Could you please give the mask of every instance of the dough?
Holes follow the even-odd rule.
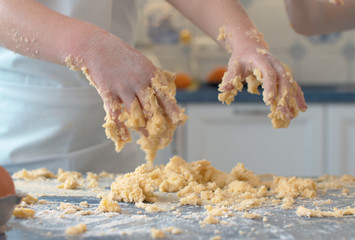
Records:
[[[99,211],[104,212],[119,212],[122,210],[117,202],[110,199],[106,197],[103,197],[100,202],[98,209]]]
[[[215,216],[209,215],[203,220],[202,224],[203,223],[208,224],[217,224],[219,223],[219,219],[214,217]]]
[[[72,227],[67,228],[66,232],[65,233],[69,235],[76,235],[81,234],[87,231],[87,227],[86,224],[81,223],[77,225]]]
[[[287,115],[292,115],[294,119],[301,110],[303,112],[307,109],[299,109],[296,100],[296,93],[298,90],[298,86],[289,70],[287,70],[287,77],[292,85],[286,89],[279,89],[280,95],[274,96],[268,96],[264,92],[263,97],[265,103],[270,106],[271,113],[267,116],[271,119],[274,128],[288,128],[291,119]],[[218,100],[228,105],[233,102],[238,93],[242,91],[244,78],[240,76],[235,76],[228,82],[224,79],[228,76],[228,72],[223,77],[222,82],[219,86],[219,91]],[[245,79],[248,85],[248,92],[254,94],[259,94],[258,87],[263,85],[263,77],[261,71],[258,69],[254,69]],[[219,28],[219,34],[216,41],[224,41],[226,46],[227,51],[231,52],[231,48],[228,39],[231,35],[226,32],[225,25]],[[263,42],[267,46],[262,34],[255,29],[251,29],[245,33],[247,37],[258,42]],[[256,53],[264,55],[268,54],[267,49],[256,48]],[[281,110],[286,104],[290,112],[285,113]],[[270,97],[275,97],[271,103],[267,101]],[[238,63],[237,59],[233,64],[237,67],[239,63]],[[339,0],[330,0],[334,2]]]
[[[70,203],[66,203],[62,202],[58,208],[58,209],[63,211],[64,214],[73,214],[77,212],[77,211],[81,211],[82,210],[81,208]]]
[[[168,116],[168,113],[164,110],[173,111],[169,106],[162,106],[161,99],[167,99],[176,105],[176,87],[174,81],[175,75],[165,70],[158,69],[151,81],[151,85],[144,89],[142,94],[145,99],[140,104],[137,98],[134,99],[130,108],[130,112],[126,109],[122,103],[112,99],[103,99],[110,104],[112,111],[120,112],[119,118],[114,120],[109,111],[104,104],[104,108],[106,112],[105,123],[103,124],[107,137],[113,140],[117,152],[120,152],[127,142],[131,142],[131,137],[124,127],[119,128],[117,124],[122,124],[126,127],[140,133],[140,138],[137,142],[146,154],[146,159],[148,163],[152,164],[157,151],[165,147],[171,142],[174,131],[178,125],[183,125],[188,118],[184,113],[184,109],[178,108]],[[86,67],[78,68],[71,56],[67,56],[65,62],[70,69],[76,71],[81,70],[89,81],[96,89],[100,94],[100,92]],[[141,104],[145,104],[142,110]]]
[[[291,204],[295,198],[302,197],[312,199],[317,196],[317,185],[313,180],[293,177],[289,178],[283,177],[274,177],[270,180],[263,180],[251,171],[247,170],[243,164],[238,164],[228,173],[220,171],[210,165],[210,162],[204,160],[188,163],[178,156],[174,156],[167,165],[154,167],[144,164],[136,168],[134,172],[119,176],[111,186],[109,197],[117,201],[132,202],[156,202],[155,191],[166,192],[176,192],[180,200],[180,204],[184,205],[213,205],[213,208],[207,206],[206,209],[215,215],[226,211],[224,206],[231,206],[233,210],[240,211],[263,206],[263,204],[282,203],[282,198],[284,204]]]
[[[293,116],[296,117],[301,110],[303,112],[307,109],[299,109],[295,97],[296,91],[298,87],[292,76],[290,72],[286,72],[291,82],[291,87],[287,89],[283,89],[282,94],[275,97],[272,103],[267,103],[270,107],[271,112],[268,116],[271,120],[274,128],[286,128],[289,126],[290,120],[284,113],[280,111],[280,107],[284,106],[286,103],[291,111]],[[219,86],[219,91],[221,92],[218,96],[219,101],[228,105],[234,101],[235,97],[238,93],[242,91],[243,87],[243,79],[239,76],[235,76],[230,83],[223,81]],[[252,74],[251,74],[245,78],[248,84],[248,92],[255,94],[259,94],[257,89],[262,83],[262,74],[259,69],[255,69]],[[223,91],[224,88],[230,84],[233,86],[227,90]],[[269,97],[264,94],[263,98],[265,103]]]
[[[175,227],[171,227],[173,226],[166,228],[162,229],[166,232],[170,233],[171,234],[175,234],[173,235],[177,234],[181,234],[183,232],[182,230]]]
[[[24,197],[23,197],[21,201],[25,202],[25,203],[30,205],[38,202],[38,199],[35,197],[29,194],[28,194]]]
[[[221,240],[222,239],[220,235],[217,235],[212,237],[208,240]]]
[[[299,216],[314,217],[343,217],[346,215],[355,215],[355,208],[348,207],[344,209],[340,209],[334,208],[333,211],[323,211],[318,209],[316,210],[309,209],[304,207],[305,206],[301,206],[297,208],[297,212],[295,213]]]
[[[82,201],[84,202],[80,202],[79,205],[80,206],[84,208],[88,208],[89,206],[88,202],[86,201]]]
[[[249,213],[245,212],[242,216],[243,218],[252,219],[256,219],[261,218],[263,217],[259,214],[253,213]]]
[[[152,228],[151,231],[151,235],[153,238],[157,238],[162,239],[160,238],[165,238],[165,234],[162,230],[154,228]]]
[[[74,177],[70,177],[66,179],[64,183],[57,186],[57,188],[70,189],[76,189],[80,188],[80,184],[78,183],[77,179],[73,178]]]
[[[51,178],[55,178],[55,175],[51,172],[45,168],[41,168],[39,169],[28,171],[24,169],[21,170],[13,174],[12,178],[17,179],[31,180],[40,179]]]
[[[61,169],[58,169],[57,177],[57,181],[60,182],[64,182],[69,179],[77,180],[82,178],[82,174],[76,171],[66,171],[60,168]]]
[[[221,41],[224,42],[225,46],[225,48],[230,54],[232,51],[232,49],[228,40],[228,37],[231,37],[231,34],[227,34],[226,29],[225,31],[225,26],[223,26],[219,28],[219,35],[217,37],[217,41]]]
[[[13,214],[14,217],[20,219],[24,219],[33,218],[36,212],[34,210],[27,208],[15,208]]]

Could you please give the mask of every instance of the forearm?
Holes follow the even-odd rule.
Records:
[[[311,0],[284,0],[286,9],[291,25],[295,31],[301,34],[307,35],[311,35],[322,34],[341,31],[350,29],[355,27],[355,1],[351,0],[344,0],[344,5],[340,6],[336,6],[332,4],[327,1]]]
[[[91,45],[100,34],[105,32],[98,27],[88,23],[62,15],[48,8],[33,0],[19,1],[21,0],[0,0],[0,45],[22,55],[59,64],[65,64],[65,58],[70,55],[77,58],[82,57],[83,53],[87,52]]]
[[[249,17],[238,0],[219,0],[221,1],[213,0],[166,0],[171,4],[203,31],[212,38],[216,40],[220,33],[220,28],[223,27],[228,36],[226,44],[228,44],[233,48],[241,47],[237,44],[247,38],[250,39],[253,32],[258,34],[259,39],[254,38],[256,45],[266,47],[266,44]]]

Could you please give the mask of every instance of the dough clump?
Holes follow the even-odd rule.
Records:
[[[77,225],[72,227],[67,228],[66,232],[65,233],[69,235],[76,235],[81,234],[87,231],[87,227],[86,224],[81,223]]]
[[[313,180],[293,177],[289,178],[275,176],[271,179],[263,180],[251,171],[247,170],[243,164],[239,163],[228,173],[220,171],[213,167],[208,161],[204,160],[188,163],[178,156],[174,156],[167,165],[153,167],[147,164],[144,164],[136,168],[134,172],[119,176],[111,186],[109,197],[117,201],[130,202],[155,202],[156,198],[155,191],[166,192],[173,192],[177,194],[181,205],[209,205],[220,206],[219,210],[212,211],[210,206],[205,207],[209,210],[211,216],[214,215],[227,214],[227,210],[222,207],[229,206],[234,210],[241,211],[252,208],[260,207],[264,204],[269,203],[273,200],[279,201],[285,198],[293,199],[300,197],[313,199],[317,196],[317,185]]]
[[[21,208],[23,207],[18,208],[16,207],[13,212],[13,216],[16,218],[20,219],[24,219],[33,218],[36,212],[34,210],[27,208]]]

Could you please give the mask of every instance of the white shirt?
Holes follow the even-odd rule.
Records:
[[[71,170],[86,171],[99,171],[124,172],[133,170],[142,160],[138,160],[138,153],[135,144],[127,145],[121,153],[116,153],[112,142],[106,138],[102,125],[104,121],[103,103],[95,89],[89,85],[82,73],[71,71],[66,67],[42,61],[34,60],[0,47],[0,164],[5,166],[8,170],[13,171],[23,167],[30,168],[45,167],[54,170],[60,167]],[[113,33],[132,45],[133,43],[136,20],[136,9],[135,0],[39,0],[42,4],[65,15],[87,21],[97,25]]]

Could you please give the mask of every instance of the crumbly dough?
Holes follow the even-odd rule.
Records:
[[[289,126],[291,118],[286,115],[292,115],[294,119],[301,110],[303,112],[307,109],[300,109],[297,104],[296,99],[296,92],[298,89],[297,83],[293,79],[293,77],[289,70],[287,70],[287,78],[289,79],[291,86],[287,88],[279,90],[280,95],[274,96],[268,96],[264,92],[263,97],[265,103],[270,106],[271,113],[267,116],[271,119],[274,128],[286,128]],[[244,78],[240,76],[235,76],[228,82],[224,80],[229,74],[225,74],[218,90],[221,92],[218,96],[219,101],[228,105],[233,102],[237,94],[242,91]],[[263,77],[261,71],[258,69],[254,69],[252,73],[248,75],[245,79],[248,85],[248,92],[254,94],[259,94],[258,87],[263,85]],[[264,40],[263,35],[255,29],[245,32],[246,36],[253,40],[259,42],[263,41],[267,48],[267,44]],[[219,29],[219,34],[217,38],[218,41],[225,41],[227,50],[231,48],[227,46],[228,41],[227,40],[229,35],[226,31],[224,25]],[[265,55],[269,52],[265,49],[257,48],[256,51],[259,54]],[[285,113],[281,110],[286,104],[290,112]],[[235,61],[235,68],[239,63]],[[269,102],[270,97],[273,100]]]
[[[66,203],[62,202],[58,208],[58,209],[63,211],[64,214],[73,214],[77,212],[77,211],[81,211],[82,209],[79,207],[70,203]]]
[[[88,202],[86,201],[82,201],[84,202],[80,202],[79,205],[80,206],[84,208],[88,208],[89,206]]]
[[[99,175],[100,178],[114,178],[114,174],[106,172],[107,171],[102,171]]]
[[[30,205],[38,202],[38,198],[35,197],[29,194],[28,194],[24,197],[23,197],[21,201],[25,202],[25,203]]]
[[[264,38],[264,37],[265,36],[256,29],[254,28],[250,30],[245,32],[245,35],[250,39],[255,41],[259,43],[262,42],[266,45]]]
[[[65,182],[57,186],[57,188],[70,189],[77,189],[81,187],[79,186],[81,186],[77,180],[78,179],[72,178],[74,177],[70,177],[66,179]]]
[[[92,179],[88,181],[90,182],[87,184],[87,188],[95,188],[99,186],[98,181],[96,179]]]
[[[160,238],[158,239],[164,238],[166,237],[164,232],[162,230],[154,228],[152,228],[151,231],[151,236],[154,238]]]
[[[75,226],[71,227],[70,227],[66,229],[65,233],[69,235],[76,235],[81,234],[87,231],[87,227],[86,224],[81,223]]]
[[[307,208],[303,206],[299,206],[296,213],[298,216],[309,217],[343,217],[346,215],[355,215],[355,208],[348,207],[344,209],[340,209],[334,208],[333,211],[323,211],[318,209],[314,210]]]
[[[229,214],[229,210],[227,208],[223,207],[215,207],[211,205],[206,205],[204,206],[207,211],[209,215],[214,216],[228,216]]]
[[[55,178],[55,174],[51,172],[45,168],[39,168],[41,169],[30,170],[30,171],[23,169],[13,174],[12,178],[17,179],[31,180],[40,179],[51,178]]]
[[[227,214],[226,206],[230,206],[232,210],[238,211],[242,211],[263,206],[263,204],[273,204],[274,200],[276,204],[291,204],[295,198],[302,197],[311,199],[317,196],[317,185],[313,180],[293,177],[289,178],[283,177],[274,177],[270,180],[263,180],[252,172],[246,169],[243,164],[238,164],[228,173],[220,171],[210,165],[210,162],[204,160],[188,163],[178,156],[174,156],[167,165],[154,167],[144,164],[138,167],[134,172],[119,176],[111,186],[109,197],[117,201],[132,202],[156,202],[155,191],[166,192],[176,192],[180,200],[180,205],[205,205],[211,216],[217,216],[221,214]]]
[[[254,213],[249,213],[245,212],[242,216],[243,218],[250,219],[257,219],[262,218],[262,215]]]
[[[151,85],[144,89],[142,94],[145,99],[140,103],[137,98],[134,99],[129,112],[124,105],[116,100],[109,98],[103,100],[108,102],[112,109],[107,109],[105,103],[104,108],[106,112],[105,123],[103,124],[107,137],[113,140],[117,152],[120,152],[127,142],[131,142],[130,132],[125,129],[128,128],[140,133],[140,139],[136,142],[141,145],[141,149],[146,153],[146,160],[152,164],[158,150],[164,148],[171,142],[174,131],[178,125],[183,125],[188,118],[184,113],[184,109],[178,108],[169,116],[165,110],[168,106],[163,107],[160,99],[166,99],[175,104],[176,87],[174,81],[176,75],[164,70],[158,69],[151,81]],[[67,56],[65,62],[70,69],[76,71],[81,70],[89,81],[96,89],[100,94],[100,92],[86,67],[79,68],[76,64],[72,56]],[[118,119],[114,119],[111,115],[111,111],[120,113]],[[173,111],[173,109],[166,109],[169,111]],[[141,104],[144,104],[143,110]],[[117,124],[121,124],[120,128]]]
[[[172,234],[176,235],[177,234],[181,234],[183,231],[181,229],[174,227],[170,226],[172,227],[168,227],[163,229],[164,231],[169,233]]]
[[[147,204],[142,202],[138,202],[134,205],[137,207],[145,210],[145,211],[150,213],[155,212],[160,212],[165,211],[162,208],[154,204]]]
[[[218,224],[220,222],[219,219],[211,215],[208,215],[203,221],[202,223],[207,224]]]
[[[117,201],[114,201],[112,200],[107,197],[103,197],[100,202],[98,209],[99,211],[104,212],[120,212],[121,210],[121,209]]]
[[[34,210],[27,208],[15,208],[13,212],[13,216],[16,218],[20,219],[24,219],[33,218],[36,212]]]
[[[231,37],[231,34],[228,34],[226,31],[225,26],[223,26],[219,28],[219,35],[217,37],[217,41],[221,41],[224,42],[225,46],[225,48],[230,54],[232,51],[232,49],[228,40],[228,37]]]
[[[270,105],[271,112],[268,116],[271,120],[274,128],[287,128],[290,123],[290,119],[284,113],[280,111],[280,107],[284,107],[286,103],[292,112],[292,116],[296,117],[301,110],[303,112],[307,109],[299,109],[295,97],[295,93],[297,89],[297,83],[294,81],[291,72],[286,72],[288,78],[290,79],[291,87],[283,90],[280,96],[274,96],[274,100],[271,102],[267,102],[270,96],[263,95],[264,102],[268,105]],[[240,76],[236,76],[229,82],[223,81],[219,86],[219,91],[221,92],[218,96],[219,101],[228,105],[234,101],[235,97],[238,93],[242,91],[243,87],[243,80]],[[252,74],[246,77],[246,80],[248,84],[248,92],[255,94],[259,94],[257,87],[262,86],[263,80],[261,71],[257,69],[254,69]],[[228,91],[223,89],[228,88]],[[226,86],[233,85],[230,87]]]
[[[220,235],[217,235],[212,237],[208,240],[221,240],[222,239]]]
[[[82,174],[76,171],[66,171],[60,168],[61,169],[58,169],[57,177],[57,181],[60,182],[64,182],[68,179],[70,179],[70,178],[74,180],[79,179],[83,178],[82,177]]]

